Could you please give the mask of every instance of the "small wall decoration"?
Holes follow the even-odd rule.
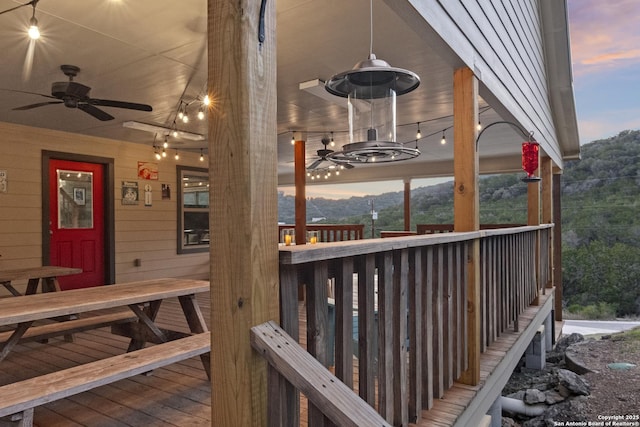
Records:
[[[5,170],[0,170],[0,193],[6,193],[7,191],[7,171]]]
[[[170,185],[168,184],[162,184],[161,187],[162,200],[170,200],[171,196],[170,195]]]
[[[144,205],[147,206],[152,206],[152,186],[149,184],[145,184],[144,187],[145,194],[144,195]]]
[[[84,206],[86,203],[86,197],[85,188],[79,187],[74,187],[73,190],[73,199],[76,205]]]
[[[122,181],[122,205],[137,205],[139,200],[138,183],[130,181]]]
[[[138,178],[148,180],[158,180],[158,167],[157,163],[148,162],[144,162],[138,161]]]

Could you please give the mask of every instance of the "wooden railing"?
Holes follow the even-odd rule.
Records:
[[[281,326],[291,337],[299,337],[299,285],[305,286],[306,350],[325,367],[333,361],[336,376],[350,388],[356,383],[360,397],[379,412],[390,424],[406,426],[424,410],[431,408],[435,399],[441,398],[469,366],[470,352],[475,348],[467,343],[467,261],[475,240],[480,241],[481,300],[475,303],[480,307],[481,352],[485,351],[498,336],[508,328],[518,329],[517,314],[534,302],[546,283],[540,271],[550,271],[547,247],[551,226],[529,226],[460,233],[451,233],[284,247],[280,251],[280,276]],[[280,379],[270,384],[269,404],[281,409],[281,419],[273,425],[299,425],[299,392],[286,381]],[[310,402],[308,411],[309,425],[325,425],[327,409]],[[335,318],[330,318],[328,303],[328,283],[334,285]],[[358,356],[354,367],[354,353]]]
[[[364,229],[364,224],[306,224],[306,231],[318,231],[318,242],[331,242],[355,240],[359,240],[363,239]],[[288,228],[295,228],[294,225],[279,224],[279,236],[282,236],[282,230]]]
[[[433,234],[446,232],[450,232],[454,231],[454,224],[416,224],[416,230],[417,234]],[[480,229],[483,230],[491,229],[508,228],[523,226],[524,224],[488,224],[480,224]]]

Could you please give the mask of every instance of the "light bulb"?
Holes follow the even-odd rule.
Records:
[[[203,100],[203,104],[207,106],[210,105],[210,101],[211,102],[209,97],[208,94],[204,96]]]
[[[440,140],[441,145],[445,145],[446,144],[446,140],[445,135],[443,130],[442,137],[441,142]]]
[[[335,144],[333,136],[333,132],[331,132],[330,146],[333,146],[331,147],[335,146]]]
[[[163,147],[162,153],[161,157],[162,156],[164,159],[167,155],[166,151]]]
[[[165,149],[168,148],[169,144],[168,143],[168,137],[166,134],[165,137],[164,141],[163,146]]]
[[[155,156],[158,161],[159,159],[160,161],[161,157],[160,153],[156,152],[155,151]]]
[[[28,34],[31,39],[34,40],[38,39],[40,36],[37,19],[33,16],[30,21],[30,26],[28,30]]]
[[[294,134],[292,134],[291,143],[291,145],[295,145],[295,138]]]
[[[178,113],[178,117],[179,119],[183,119],[184,115],[184,113],[181,108]]]
[[[205,115],[203,110],[202,108],[198,110],[197,116],[199,120],[203,120],[205,117]]]
[[[174,158],[175,156],[175,160],[179,160],[180,157],[177,150],[176,150],[175,154]]]
[[[419,125],[419,124],[418,122],[418,127],[416,135],[416,139],[418,139],[418,141],[422,137]]]
[[[204,160],[203,149],[201,149],[200,157],[199,159],[202,163]]]
[[[183,123],[187,123],[189,122],[189,118],[186,112],[185,112],[182,117],[182,119]]]
[[[477,125],[477,129],[478,131],[482,130],[482,125],[480,121],[479,121]]]

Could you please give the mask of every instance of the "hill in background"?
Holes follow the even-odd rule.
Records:
[[[627,130],[611,138],[595,141],[582,147],[582,160],[566,162],[561,179],[564,289],[566,302],[570,305],[593,306],[596,314],[608,313],[620,315],[640,314],[640,131]],[[365,236],[371,236],[370,200],[374,201],[378,219],[375,223],[375,235],[381,230],[400,230],[404,229],[403,191],[337,200],[312,198],[307,201],[308,222],[315,218],[326,218],[323,223],[365,223]],[[520,181],[523,173],[480,177],[480,223],[526,223],[527,203],[527,184]],[[441,184],[413,189],[411,193],[411,222],[413,230],[418,223],[453,223],[453,181]],[[294,197],[279,193],[279,220],[288,223],[294,223]]]

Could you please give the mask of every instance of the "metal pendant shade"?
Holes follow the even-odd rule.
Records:
[[[396,95],[401,95],[410,92],[418,87],[420,83],[418,75],[411,71],[400,68],[392,67],[384,60],[376,58],[375,54],[370,54],[369,58],[358,63],[350,70],[335,75],[324,85],[327,91],[337,96],[346,97],[355,92],[363,99],[376,99],[386,97],[389,89],[395,90]]]

